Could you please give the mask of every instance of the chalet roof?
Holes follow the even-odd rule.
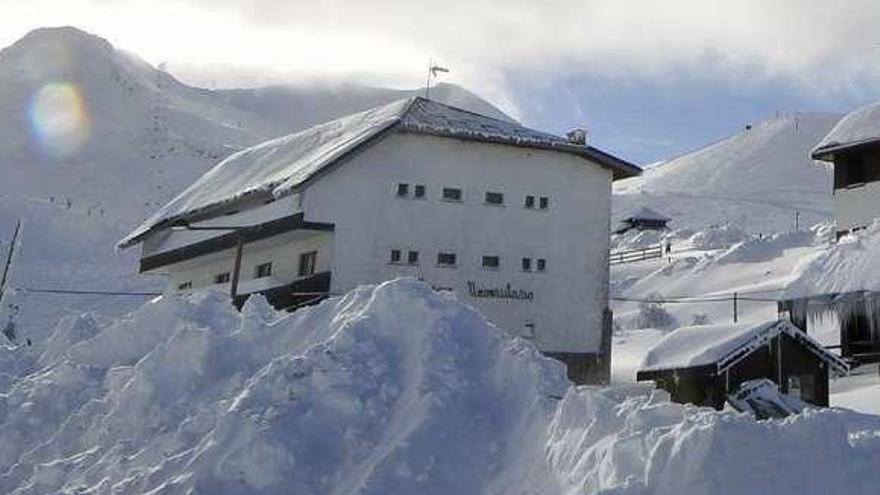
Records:
[[[838,373],[845,373],[848,368],[845,362],[825,348],[787,320],[778,320],[760,324],[718,325],[683,327],[671,332],[657,343],[645,356],[639,373],[670,371],[678,371],[693,368],[704,368],[716,374],[727,370],[778,335],[785,334],[801,344],[816,355]]]
[[[841,151],[858,147],[875,144],[880,145],[880,102],[876,102],[860,108],[850,113],[841,119],[813,150],[811,156],[815,159],[827,161],[832,161],[835,153]]]
[[[292,193],[324,169],[350,153],[392,130],[405,133],[425,134],[563,152],[578,155],[613,171],[615,179],[637,175],[641,170],[636,166],[592,147],[572,144],[565,138],[527,128],[518,123],[499,120],[415,96],[345,117],[251,147],[226,158],[119,242],[122,248],[138,243],[149,231],[182,219],[190,219],[196,216],[210,216],[211,212],[251,197],[280,197]]]
[[[649,220],[662,221],[666,222],[671,221],[671,218],[664,215],[648,207],[643,206],[634,212],[626,216],[624,221],[637,220]]]

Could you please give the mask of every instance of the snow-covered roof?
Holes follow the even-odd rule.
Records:
[[[834,153],[841,150],[870,143],[880,143],[880,101],[859,108],[842,118],[812,151],[812,158],[829,161],[833,159]]]
[[[627,216],[625,220],[652,220],[668,222],[672,219],[648,207],[642,206],[637,210]]]
[[[415,96],[316,126],[309,129],[263,143],[234,154],[221,162],[118,243],[120,247],[127,247],[138,242],[155,227],[199,215],[209,215],[211,211],[253,196],[283,196],[291,193],[321,170],[392,127],[399,132],[426,134],[566,152],[581,156],[612,170],[615,178],[637,175],[641,170],[636,166],[592,147],[572,144],[565,138],[527,128],[518,123],[499,120]]]
[[[776,336],[783,333],[800,342],[841,374],[847,370],[846,363],[826,350],[822,345],[814,340],[787,320],[777,320],[760,324],[716,325],[682,327],[670,333],[662,339],[646,354],[641,366],[640,372],[650,372],[682,369],[714,365],[716,373],[720,373],[731,367]]]
[[[797,267],[797,273],[787,285],[781,299],[787,300],[807,298],[814,296],[843,294],[862,291],[873,292],[880,291],[880,221],[876,221],[865,230],[843,237],[839,242],[830,245],[817,256]]]

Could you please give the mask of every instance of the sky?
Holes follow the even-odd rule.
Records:
[[[845,112],[880,98],[880,3],[876,0],[724,0],[627,0],[531,1],[309,0],[0,0],[0,46],[7,46],[32,29],[45,26],[72,25],[103,37],[119,48],[131,51],[153,64],[165,63],[168,70],[186,83],[208,87],[257,86],[270,83],[317,84],[339,81],[394,87],[423,86],[429,59],[451,69],[439,79],[466,87],[532,127],[559,133],[577,127],[588,129],[590,142],[641,165],[670,158],[781,113],[812,112]]]

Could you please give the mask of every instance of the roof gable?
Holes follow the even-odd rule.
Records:
[[[518,123],[499,120],[422,98],[417,97],[399,101],[313,127],[309,129],[263,143],[234,154],[221,162],[118,243],[123,248],[137,243],[151,230],[179,219],[205,215],[251,196],[261,195],[279,197],[292,193],[324,168],[392,129],[400,132],[434,135],[514,146],[530,147],[575,154],[612,170],[615,178],[637,175],[641,171],[638,167],[594,148],[570,143],[564,138],[527,128]]]
[[[757,325],[751,324],[733,325],[697,326],[680,328],[667,335],[646,354],[639,373],[678,370],[693,368],[710,368],[716,373],[721,373],[735,365],[759,348],[780,334],[786,334],[829,365],[831,369],[844,374],[849,368],[842,359],[828,351],[820,344],[787,320],[778,320]]]
[[[880,143],[880,102],[876,102],[857,109],[842,118],[812,151],[811,156],[815,159],[830,161],[836,152],[873,143]]]

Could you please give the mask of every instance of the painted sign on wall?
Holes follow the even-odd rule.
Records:
[[[487,287],[479,285],[475,282],[467,281],[468,293],[471,297],[478,298],[501,299],[531,301],[535,298],[533,292],[521,289],[512,288],[509,283],[504,286],[498,287]]]

